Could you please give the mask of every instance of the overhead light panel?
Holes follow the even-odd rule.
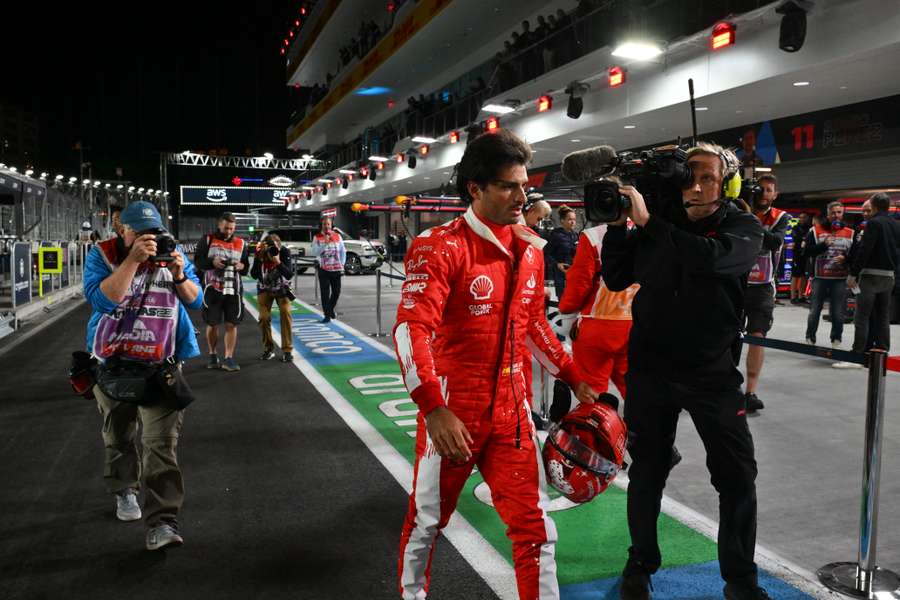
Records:
[[[657,57],[662,53],[662,49],[657,45],[651,42],[635,41],[626,41],[616,47],[611,56],[632,60],[643,61],[651,60]]]
[[[425,136],[414,136],[411,141],[415,143],[431,144],[435,142],[436,138]]]
[[[339,173],[343,174],[352,175],[356,173],[356,171],[349,169],[341,169],[340,168]]]
[[[725,21],[716,24],[713,28],[711,38],[711,46],[714,51],[735,44],[735,38],[736,26],[732,23]]]
[[[382,162],[387,161],[390,159],[387,157],[376,155],[372,155],[368,157],[368,160],[378,162]]]
[[[499,114],[506,114],[514,112],[515,108],[509,105],[495,104],[491,103],[486,105],[482,108],[483,111],[488,112]]]

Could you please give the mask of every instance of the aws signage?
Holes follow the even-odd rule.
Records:
[[[180,186],[180,204],[185,206],[196,205],[249,206],[261,206],[284,205],[284,199],[293,192],[289,189],[272,187],[222,186],[211,187],[203,186]]]

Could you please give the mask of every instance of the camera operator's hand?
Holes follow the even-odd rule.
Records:
[[[564,273],[568,270],[569,266],[569,265],[565,263],[559,262],[558,264],[557,262],[557,267],[560,271]]]
[[[226,265],[225,261],[221,258],[221,257],[217,256],[212,259],[212,263],[215,268],[218,269],[224,269]]]
[[[241,271],[243,270],[245,266],[243,262],[237,261],[234,266],[236,271]]]
[[[449,408],[442,406],[430,412],[425,418],[427,431],[438,453],[443,457],[458,461],[468,461],[472,455],[469,445],[473,443],[473,439],[462,422]]]
[[[599,395],[585,382],[580,382],[575,389],[575,395],[579,402],[589,404],[595,402]]]
[[[623,195],[629,198],[631,206],[627,209],[627,216],[631,218],[635,225],[642,227],[647,223],[650,215],[642,195],[632,186],[625,185],[619,187],[619,192]]]
[[[742,210],[747,213],[751,213],[752,211],[751,207],[741,198],[739,197],[734,200],[735,205]]]
[[[173,259],[167,266],[167,267],[171,272],[175,280],[182,279],[184,275],[184,259],[181,253],[177,249],[172,253]]]
[[[136,238],[129,253],[128,258],[138,264],[143,263],[156,254],[156,249],[155,234],[145,234]]]

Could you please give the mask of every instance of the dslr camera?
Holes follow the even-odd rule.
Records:
[[[273,240],[266,240],[265,245],[263,252],[265,254],[272,258],[279,255],[279,249]]]
[[[687,162],[687,151],[678,145],[668,145],[637,152],[624,152],[616,154],[609,164],[610,168],[605,176],[587,183],[584,190],[584,199],[586,216],[588,220],[599,223],[607,223],[619,220],[624,210],[630,207],[630,200],[619,193],[619,183],[606,177],[610,175],[617,175],[623,185],[631,185],[638,189],[644,197],[648,208],[652,212],[659,212],[672,201],[678,201],[681,197],[681,189],[692,182],[693,176],[691,169]]]
[[[751,210],[753,209],[756,203],[763,196],[763,190],[758,180],[755,176],[742,182],[739,198],[744,201]]]
[[[168,232],[162,229],[153,229],[140,232],[139,235],[151,234],[155,235],[156,251],[156,255],[150,257],[150,261],[156,263],[167,263],[174,260],[173,252],[175,252],[177,244],[175,238]]]

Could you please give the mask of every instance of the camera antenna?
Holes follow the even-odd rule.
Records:
[[[697,141],[697,134],[696,111],[694,92],[693,79],[689,78],[688,82],[690,102],[692,125],[692,146],[695,146]]]

